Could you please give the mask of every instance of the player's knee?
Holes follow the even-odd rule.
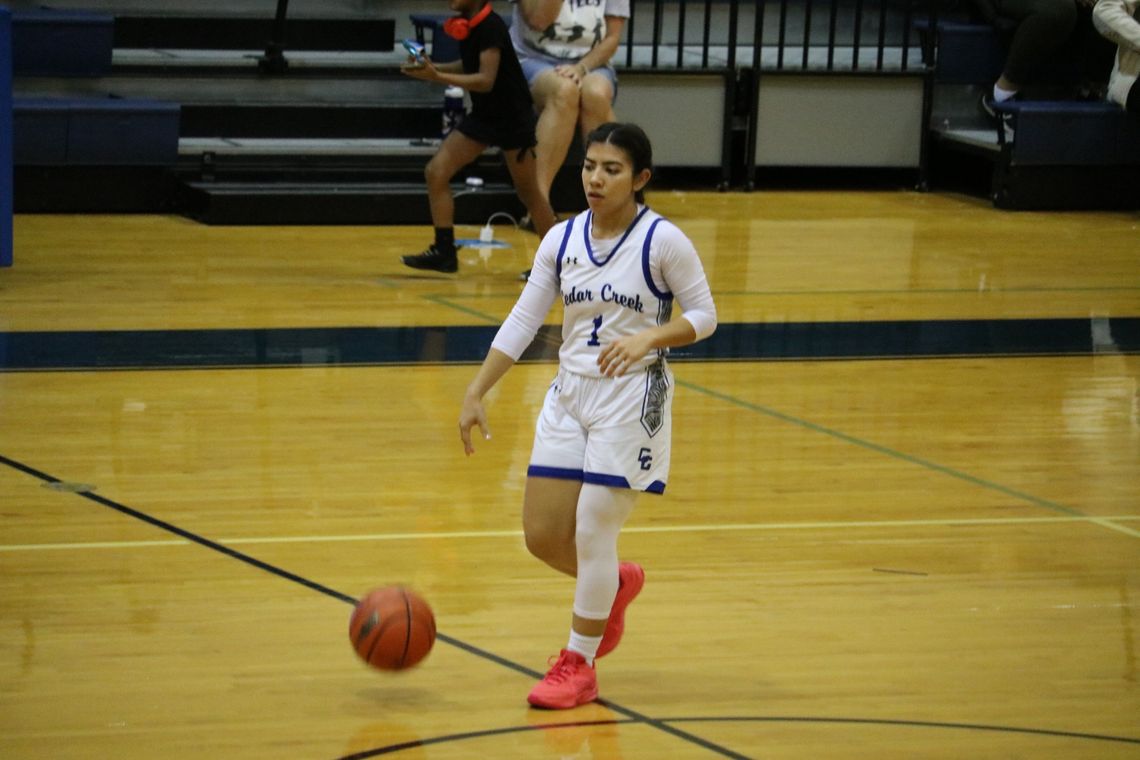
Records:
[[[528,528],[525,532],[525,541],[527,549],[533,556],[545,562],[552,564],[556,563],[559,558],[562,547],[550,532]]]
[[[524,532],[526,548],[531,555],[539,559],[544,559],[548,546],[541,536],[529,529]]]
[[[575,534],[575,542],[577,555],[579,562],[592,560],[599,557],[616,556],[616,535],[609,531],[599,530],[599,526],[590,524],[580,524],[577,527]]]
[[[527,548],[532,555],[549,563],[557,563],[566,551],[568,546],[572,552],[574,537],[573,526],[562,526],[557,521],[543,520],[524,520],[524,535]]]

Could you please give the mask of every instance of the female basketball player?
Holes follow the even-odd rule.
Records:
[[[527,548],[550,566],[577,579],[569,641],[543,680],[528,695],[531,705],[555,709],[571,708],[597,698],[594,659],[612,651],[623,634],[625,609],[643,587],[644,573],[639,565],[617,561],[618,533],[633,509],[637,492],[663,493],[669,471],[673,376],[665,361],[668,347],[688,345],[713,333],[717,315],[701,262],[692,244],[678,228],[643,205],[642,191],[651,178],[651,146],[644,132],[634,124],[603,123],[587,136],[582,179],[590,210],[554,226],[539,246],[530,280],[496,336],[484,362],[465,394],[458,425],[466,454],[473,453],[471,427],[478,425],[485,439],[489,434],[482,398],[509,369],[532,340],[557,297],[564,305],[559,371],[549,389],[537,424],[524,498],[523,519]],[[681,318],[670,320],[674,298],[685,312]]]

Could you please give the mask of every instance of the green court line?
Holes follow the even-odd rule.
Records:
[[[1090,519],[1104,527],[1135,536],[1136,532],[1105,520],[1095,518],[1073,508],[1045,499],[918,457],[884,446],[757,404],[686,381],[677,379],[677,384],[705,395],[748,410],[834,438],[843,442],[930,470],[982,488],[998,492],[1019,500],[1065,515]],[[500,319],[465,307],[438,296],[424,296],[430,301],[497,324]]]
[[[404,287],[404,283],[402,283],[387,277],[381,276],[374,278],[374,282],[377,284],[390,289],[396,289]]]
[[[1075,509],[980,478],[962,472],[946,466],[892,449],[794,416],[686,381],[677,380],[677,384],[711,397],[845,442],[872,451],[952,477],[977,486],[997,491],[1004,494],[1065,515],[1088,518],[1089,516]]]
[[[421,296],[426,300],[484,320],[490,323],[500,324],[503,318],[490,315],[484,313],[453,302],[447,298],[441,296],[429,295]]]

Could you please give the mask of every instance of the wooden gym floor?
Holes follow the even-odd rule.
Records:
[[[598,668],[603,701],[564,713],[529,710],[523,697],[567,635],[572,584],[527,555],[520,536],[520,503],[534,417],[553,368],[549,335],[489,399],[492,438],[466,460],[454,430],[461,392],[515,296],[535,238],[497,226],[504,249],[463,251],[459,276],[416,275],[397,261],[427,243],[426,228],[215,228],[174,217],[16,217],[16,266],[0,272],[0,753],[6,758],[851,758],[1140,758],[1140,394],[1140,219],[1136,215],[1007,213],[959,196],[902,192],[657,193],[650,202],[687,231],[701,251],[719,307],[721,328],[710,342],[678,353],[674,467],[665,497],[643,497],[623,536],[622,555],[646,565],[647,588],[630,611],[624,644]],[[441,637],[427,661],[408,673],[380,674],[358,662],[346,637],[352,601],[372,586],[408,583],[433,604]]]

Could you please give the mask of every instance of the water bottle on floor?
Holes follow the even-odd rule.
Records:
[[[444,94],[442,121],[442,137],[446,138],[450,131],[456,127],[465,114],[464,91],[461,87],[452,85],[446,88]]]

